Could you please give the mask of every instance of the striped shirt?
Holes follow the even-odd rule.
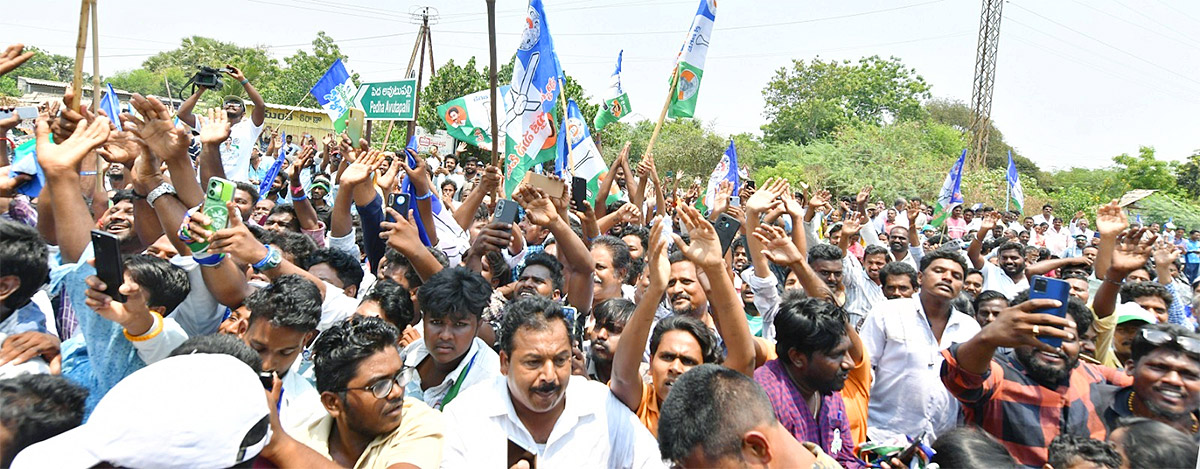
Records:
[[[1104,440],[1107,433],[1094,398],[1102,387],[1108,384],[1122,386],[1131,385],[1133,378],[1113,368],[1094,365],[1081,361],[1065,380],[1052,389],[1039,384],[1028,375],[1013,351],[995,354],[985,374],[978,375],[960,368],[956,358],[958,344],[943,351],[942,380],[947,389],[961,402],[965,420],[995,436],[1022,465],[1041,467],[1046,463],[1048,446],[1057,435],[1064,433]]]
[[[819,415],[813,415],[805,399],[793,383],[781,362],[777,359],[768,361],[754,372],[754,380],[763,388],[771,403],[778,420],[798,441],[814,443],[825,452],[834,457],[844,468],[861,468],[864,464],[854,456],[854,442],[851,434],[843,400],[840,392],[821,396]]]

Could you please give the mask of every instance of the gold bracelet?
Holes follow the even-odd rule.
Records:
[[[126,330],[123,331],[125,337],[132,342],[140,342],[152,339],[161,333],[163,329],[163,319],[161,315],[154,311],[149,311],[155,318],[155,323],[151,330],[144,334],[137,336],[132,335]]]

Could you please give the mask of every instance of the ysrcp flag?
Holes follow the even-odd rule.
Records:
[[[599,151],[594,142],[583,116],[574,100],[570,98],[567,105],[567,118],[565,127],[561,129],[559,147],[561,166],[567,169],[572,176],[582,178],[587,181],[587,194],[586,199],[594,208],[596,196],[599,191],[600,179],[607,169]]]
[[[101,108],[105,111],[112,122],[118,131],[124,130],[119,118],[121,110],[119,99],[114,89],[110,83],[105,83],[104,94],[100,103]]]
[[[337,134],[345,130],[349,110],[354,97],[357,93],[357,88],[353,83],[342,62],[338,58],[312,88],[310,92],[334,122],[334,129]]]
[[[968,150],[964,149],[956,163],[948,173],[938,197],[935,207],[934,216],[932,223],[935,226],[941,226],[945,221],[954,206],[962,204],[963,200],[961,189],[962,172],[965,161],[966,151]]]
[[[1007,180],[1009,191],[1009,200],[1019,213],[1023,213],[1024,194],[1022,186],[1019,180],[1017,169],[1010,150],[1008,153],[1008,161]]]
[[[619,52],[616,68],[611,76],[611,83],[608,92],[608,97],[602,102],[602,107],[596,115],[593,123],[599,133],[609,123],[618,121],[632,111],[628,96],[622,89],[620,79],[623,50]]]
[[[504,161],[505,175],[505,196],[509,198],[525,175],[534,165],[553,160],[555,156],[554,147],[556,142],[553,124],[553,111],[559,95],[559,78],[561,74],[541,0],[531,0],[516,57],[511,84],[506,101],[506,113],[502,126],[506,135],[506,145]]]
[[[687,39],[684,43],[679,54],[676,72],[678,76],[674,91],[671,95],[671,101],[668,113],[669,117],[676,118],[684,117],[688,118],[693,117],[696,105],[698,93],[704,71],[705,59],[715,20],[716,0],[701,0],[696,16],[689,31]]]
[[[437,112],[445,125],[448,133],[454,138],[488,150],[492,149],[491,140],[491,105],[490,90],[485,89],[447,102],[437,107]],[[503,107],[509,89],[509,85],[498,86],[497,95]],[[498,133],[500,141],[504,141],[505,134],[502,126]],[[504,109],[498,111],[501,118],[506,114]]]
[[[714,200],[718,185],[726,181],[730,182],[733,186],[731,196],[737,196],[740,189],[740,181],[736,150],[732,139],[730,139],[729,146],[710,176],[704,197],[698,203],[698,207],[703,213],[714,206]]]

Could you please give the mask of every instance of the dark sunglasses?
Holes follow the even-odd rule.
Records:
[[[1144,328],[1139,331],[1142,339],[1157,347],[1173,342],[1185,351],[1196,356],[1200,356],[1200,339],[1186,336],[1179,336],[1166,331]]]

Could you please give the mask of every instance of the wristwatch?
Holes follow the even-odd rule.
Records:
[[[281,251],[271,245],[267,245],[268,253],[263,259],[253,264],[252,266],[256,272],[261,272],[273,269],[279,266],[283,260]]]
[[[148,203],[153,206],[156,200],[162,196],[168,194],[177,194],[176,190],[170,183],[164,182],[147,194],[146,198]]]

